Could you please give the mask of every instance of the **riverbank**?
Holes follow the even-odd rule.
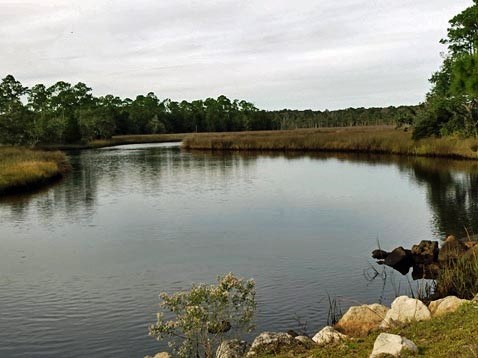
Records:
[[[22,148],[0,147],[0,195],[12,193],[29,191],[60,178],[69,170],[69,166],[68,161],[64,153],[56,151],[50,152]]]
[[[385,154],[472,159],[478,159],[478,139],[462,139],[457,137],[431,138],[414,141],[410,132],[397,129],[391,126],[371,126],[368,127],[326,128],[314,129],[302,129],[282,131],[245,132],[223,133],[196,133],[185,136],[182,146],[186,149],[210,150],[263,151],[288,151],[305,152],[309,151],[324,152],[345,152]]]
[[[72,150],[91,149],[130,144],[155,143],[180,142],[189,134],[178,133],[180,134],[160,134],[138,135],[127,135],[113,136],[112,138],[108,139],[95,140],[84,144],[80,143],[76,144],[55,144],[39,145],[38,148],[48,150]]]
[[[391,329],[390,333],[405,337],[415,343],[419,349],[418,356],[425,357],[443,358],[454,357],[478,357],[478,344],[474,333],[478,322],[478,307],[475,302],[462,306],[455,312],[426,321],[418,322],[413,322],[403,327]],[[297,350],[285,352],[275,355],[267,354],[258,356],[260,358],[267,358],[271,357],[284,358],[293,356],[301,358],[344,357],[359,357],[368,358],[373,350],[374,343],[381,332],[376,331],[366,337],[353,339],[337,344],[333,344],[315,348],[301,352]],[[404,352],[401,356],[406,358],[418,355],[410,352]]]

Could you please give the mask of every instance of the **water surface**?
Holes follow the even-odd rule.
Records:
[[[310,334],[327,322],[327,296],[338,297],[343,308],[359,303],[390,302],[396,292],[408,293],[408,286],[399,275],[383,288],[381,280],[368,281],[364,272],[370,273],[370,254],[379,241],[382,248],[407,247],[424,239],[439,239],[451,233],[463,236],[465,227],[472,232],[478,217],[477,163],[373,156],[255,155],[182,151],[176,144],[133,145],[71,153],[72,173],[58,184],[35,194],[12,197],[0,201],[0,357],[142,357],[165,347],[147,336],[147,324],[154,322],[160,292],[187,289],[192,282],[212,282],[217,275],[229,272],[256,279],[258,291],[257,331],[297,329],[296,316],[307,322]]]

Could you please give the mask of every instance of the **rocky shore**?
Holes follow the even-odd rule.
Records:
[[[379,249],[372,251],[372,257],[378,260],[377,263],[386,265],[396,270],[405,275],[412,269],[412,276],[414,280],[421,279],[436,279],[440,271],[444,266],[452,264],[460,258],[472,257],[478,255],[478,241],[469,238],[463,239],[458,239],[454,236],[448,236],[440,248],[438,241],[421,241],[418,245],[413,245],[411,249],[405,249],[400,246],[389,252]]]
[[[342,346],[357,344],[369,337],[376,337],[373,343],[373,347],[366,355],[372,358],[386,355],[396,357],[404,355],[414,355],[420,351],[420,342],[415,342],[405,336],[396,333],[397,329],[402,329],[417,322],[431,322],[458,311],[462,306],[476,304],[478,299],[466,300],[451,296],[431,302],[427,304],[419,300],[405,296],[400,296],[393,301],[391,307],[375,304],[363,305],[350,307],[336,325],[325,327],[312,336],[299,335],[292,331],[286,332],[264,332],[259,335],[249,344],[245,341],[235,340],[224,340],[216,352],[216,358],[243,358],[280,356],[284,357],[297,356],[328,356],[320,354],[321,350],[328,351],[337,349],[337,356]],[[169,353],[164,352],[148,358],[166,358],[170,357]]]

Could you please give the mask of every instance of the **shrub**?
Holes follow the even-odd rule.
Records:
[[[247,281],[237,278],[231,273],[217,279],[217,285],[207,285],[203,284],[195,285],[189,291],[176,293],[171,295],[164,293],[160,295],[162,301],[160,305],[162,312],[157,313],[157,323],[149,326],[149,335],[159,340],[169,338],[169,345],[179,357],[213,357],[214,350],[226,337],[231,338],[235,333],[252,331],[254,327],[252,322],[256,307],[255,298],[255,283],[252,279]],[[165,312],[169,312],[171,319],[165,319]]]

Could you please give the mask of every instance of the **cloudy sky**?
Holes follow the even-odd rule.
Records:
[[[232,98],[248,99],[263,109],[298,108],[325,109],[412,104],[422,101],[429,86],[427,80],[441,63],[440,54],[445,48],[437,42],[446,34],[447,22],[453,15],[472,4],[471,0],[126,0],[84,0],[80,1],[40,0],[0,0],[0,75],[12,74],[24,84],[30,86],[36,83],[52,84],[60,79],[73,83],[81,81],[93,87],[95,95],[111,93],[124,97],[154,91],[160,98],[195,99],[224,94]]]

